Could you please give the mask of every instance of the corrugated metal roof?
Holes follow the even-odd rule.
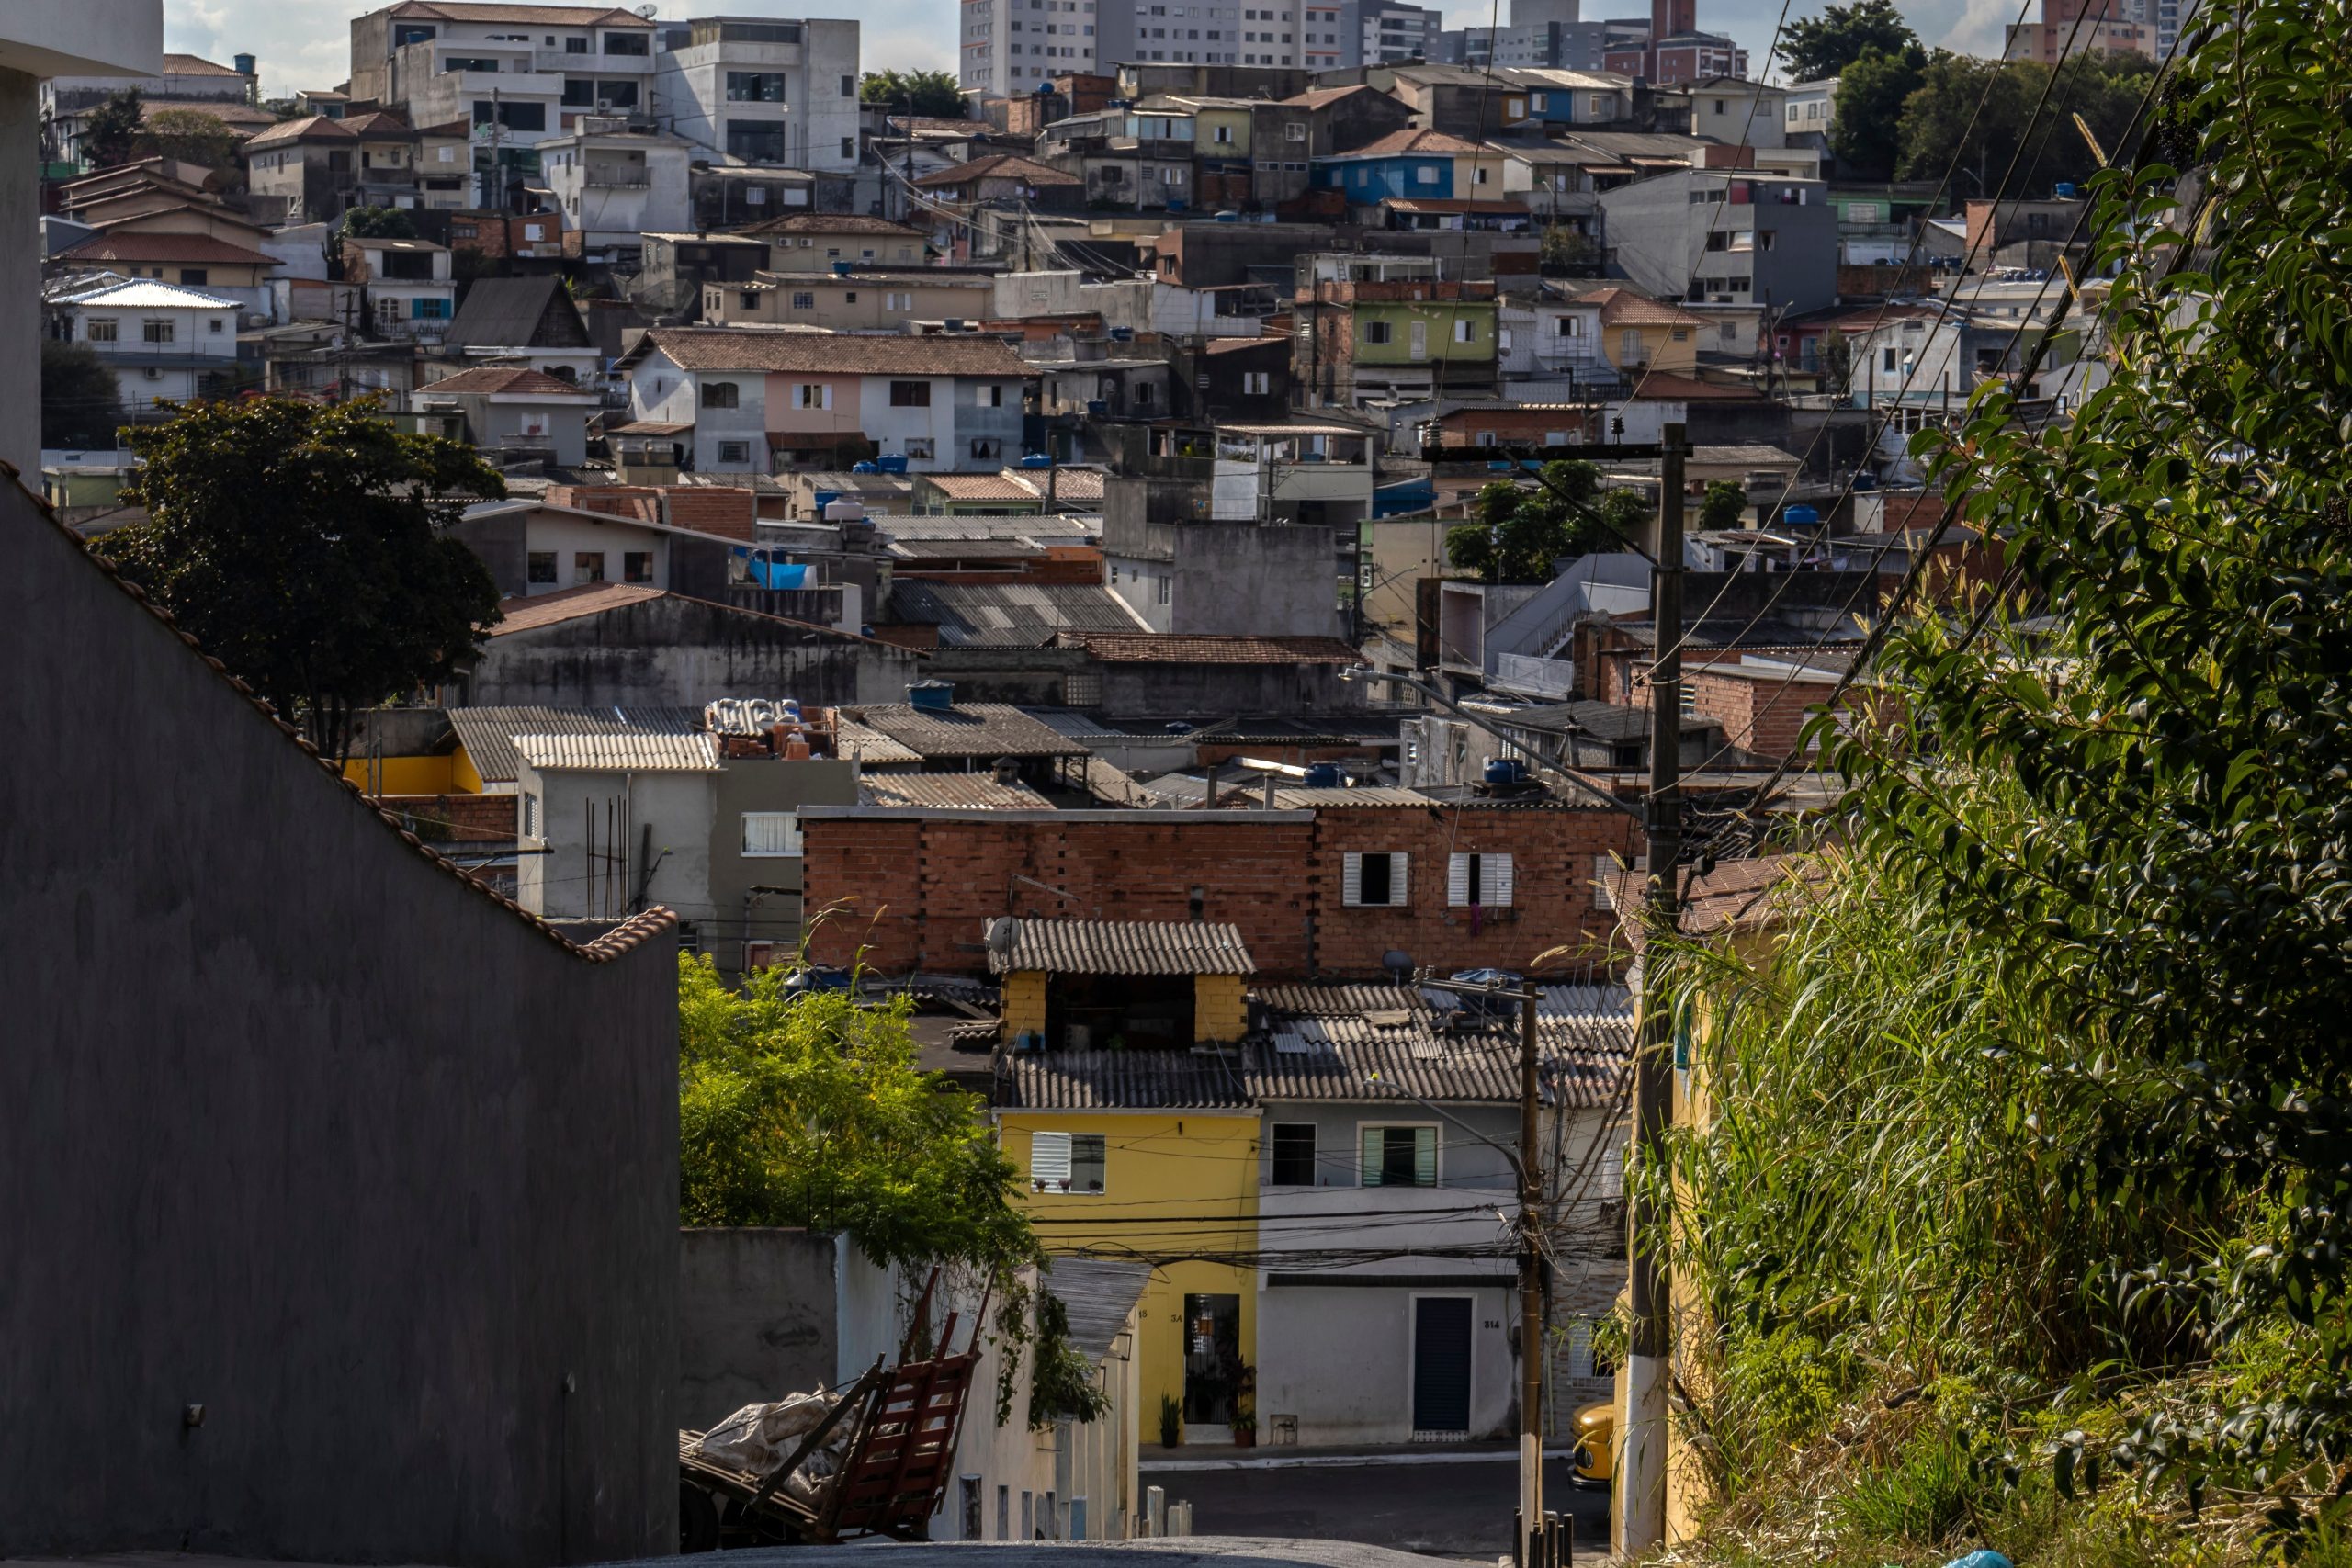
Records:
[[[861,803],[880,807],[1035,810],[1053,809],[1051,802],[1025,784],[999,783],[990,773],[901,773],[866,775],[861,782]]]
[[[1001,704],[961,703],[944,710],[919,709],[910,705],[869,705],[849,711],[849,716],[894,739],[923,759],[1083,757],[1089,752],[1015,707]]]
[[[701,731],[704,718],[700,710],[684,707],[575,708],[534,705],[451,708],[447,715],[474,769],[485,784],[512,784],[517,777],[519,758],[513,742],[517,735],[597,734],[619,733],[691,735]]]
[[[1135,1310],[1154,1269],[1150,1264],[1106,1259],[1065,1258],[1054,1260],[1040,1284],[1064,1303],[1067,1312],[1069,1341],[1092,1362],[1106,1357]]]
[[[1119,976],[1250,975],[1256,970],[1238,927],[1228,924],[1189,921],[1053,920],[1002,917],[988,926],[989,964],[992,974],[1035,972]]]
[[[999,1076],[998,1102],[1008,1108],[1074,1110],[1125,1108],[1241,1108],[1252,1103],[1231,1054],[1205,1051],[1148,1050],[1013,1051],[1005,1057]]]
[[[842,755],[854,759],[866,767],[893,766],[911,766],[922,761],[920,754],[885,733],[844,716],[836,718],[838,741]]]
[[[1113,592],[1100,584],[976,584],[938,582],[900,578],[894,581],[885,611],[890,622],[937,626],[943,646],[1044,648],[1066,633],[1144,631],[1147,625]]]
[[[1050,513],[1026,516],[890,516],[883,527],[893,540],[1012,538],[1023,541],[1085,540],[1099,537],[1102,525],[1101,518]],[[816,476],[815,489],[837,489],[829,476]],[[898,488],[909,488],[910,481],[901,480]],[[855,476],[860,482],[868,481],[869,476]]]
[[[513,737],[513,745],[521,761],[537,771],[636,772],[718,772],[712,738],[706,734],[625,733],[522,735]]]

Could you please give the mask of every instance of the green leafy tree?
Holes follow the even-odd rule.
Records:
[[[1981,61],[1939,51],[1927,61],[1919,86],[1905,101],[1902,120],[1898,172],[1903,178],[1939,179],[1957,157],[1959,195],[2014,197],[2043,193],[2059,181],[2086,186],[2100,166],[2098,156],[2067,122],[2074,113],[2082,113],[2109,162],[2126,163],[2134,155],[2138,110],[2155,64],[2141,57],[2096,54],[2078,57],[2061,67],[2053,83],[2050,66],[2032,61]],[[2033,118],[2047,82],[2050,98],[2041,121]],[[1842,124],[1845,109],[1842,89],[1838,111]]]
[[[1556,461],[1544,465],[1542,483],[1526,488],[1503,479],[1484,486],[1474,502],[1476,519],[1450,528],[1445,538],[1449,563],[1489,581],[1547,581],[1557,559],[1622,547],[1623,536],[1613,530],[1598,503],[1600,497],[1599,468],[1585,461]]]
[[[1599,499],[1598,509],[1601,525],[1620,541],[1641,538],[1655,520],[1655,509],[1638,491],[1627,489],[1605,491]]]
[[[1553,224],[1544,230],[1541,243],[1540,265],[1548,275],[1561,276],[1589,272],[1601,261],[1600,250],[1592,238],[1566,224]]]
[[[44,339],[41,344],[41,390],[40,441],[43,447],[91,447],[113,446],[122,417],[118,376],[96,351],[82,344]]]
[[[1732,529],[1741,527],[1747,517],[1747,502],[1745,490],[1738,482],[1730,480],[1715,480],[1708,483],[1699,513],[1698,527],[1713,530]]]
[[[194,108],[160,109],[146,117],[136,144],[140,155],[175,159],[232,175],[237,171],[238,138],[219,117]]]
[[[1687,1284],[1713,1308],[1719,1396],[1696,1414],[1735,1492],[1860,1408],[1871,1374],[1936,1402],[1928,1437],[1963,1444],[1962,1516],[2031,1461],[2045,1510],[2116,1475],[2099,1507],[2163,1506],[2175,1533],[2200,1508],[2243,1534],[2238,1562],[2320,1562],[2341,1548],[2343,1455],[2352,1450],[2352,1070],[2345,942],[2352,918],[2352,482],[2344,467],[2352,292],[2337,286],[2348,198],[2335,129],[2351,45],[2290,0],[2250,0],[2178,67],[2201,141],[2191,178],[2156,165],[2103,177],[2088,275],[2105,278],[2110,377],[2064,423],[2027,430],[2006,387],[1982,389],[1963,428],[1917,439],[1935,491],[1967,500],[1969,526],[2004,542],[2002,592],[1894,626],[1862,685],[1876,719],[1814,730],[1849,795],[1770,963],[1705,970],[1695,952],[1661,964],[1670,991],[1724,999],[1695,1044],[1717,1119],[1678,1138]]]
[[[967,101],[955,75],[943,70],[904,72],[888,70],[864,74],[860,84],[861,101],[904,112],[911,112],[915,117],[956,119],[968,118]]]
[[[1839,76],[1828,142],[1844,177],[1883,181],[1893,176],[1901,143],[1907,100],[1924,85],[1927,63],[1926,53],[1915,43],[1894,52],[1870,47],[1848,65]]]
[[[1823,389],[1832,396],[1841,398],[1849,394],[1852,383],[1853,343],[1842,333],[1832,329],[1822,335],[1816,350],[1818,371]]]
[[[81,141],[85,165],[94,170],[112,167],[131,162],[142,128],[143,105],[136,87],[124,89],[107,97],[93,112]]]
[[[481,627],[497,618],[497,592],[486,570],[467,547],[446,533],[470,502],[504,494],[503,482],[469,446],[396,431],[367,400],[331,408],[276,398],[185,406],[169,423],[136,429],[130,444],[145,465],[136,490],[123,499],[147,508],[149,522],[111,535],[107,544],[128,574],[202,645],[306,731],[323,753],[340,758],[347,745],[352,713],[450,677],[479,648]]]
[[[1777,52],[1791,81],[1803,82],[1839,76],[1838,114],[1845,113],[1843,72],[1870,51],[1895,57],[1918,49],[1918,38],[1891,0],[1854,0],[1853,5],[1827,5],[1820,16],[1802,17],[1787,25]]]
[[[407,209],[378,207],[355,207],[345,211],[341,225],[342,235],[350,238],[413,239],[417,237],[412,214]]]

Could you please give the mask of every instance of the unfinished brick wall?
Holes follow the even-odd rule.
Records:
[[[1239,928],[1263,979],[1380,978],[1389,952],[1442,970],[1490,965],[1524,970],[1539,952],[1567,945],[1578,954],[1545,965],[1554,974],[1606,966],[1613,917],[1593,909],[1596,856],[1635,852],[1635,824],[1622,813],[1553,807],[1446,806],[1325,807],[1312,814],[1135,812],[1109,819],[1069,814],[810,817],[803,820],[807,906],[813,919],[831,907],[812,942],[824,962],[847,962],[863,947],[866,963],[884,970],[985,974],[984,922],[1002,913],[1041,918],[1231,922]],[[1506,852],[1513,857],[1514,897],[1508,910],[1447,906],[1449,854]],[[1399,908],[1350,908],[1343,903],[1344,857],[1350,852],[1408,854],[1407,903]]]
[[[515,840],[517,796],[512,794],[487,795],[454,794],[432,795],[376,795],[371,800],[428,842],[510,842]]]
[[[1740,658],[1739,650],[1725,650],[1723,658],[1694,657],[1699,650],[1685,650],[1684,682],[1690,695],[1692,717],[1722,725],[1725,744],[1777,761],[1797,751],[1809,714],[1831,694],[1830,682],[1790,678],[1785,669],[1731,673]],[[1643,705],[1650,700],[1646,673],[1634,677],[1634,703]]]

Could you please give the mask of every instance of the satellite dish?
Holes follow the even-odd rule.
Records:
[[[659,10],[659,5],[652,0],[648,0],[648,3],[639,5],[634,8],[636,15],[648,19],[655,18]]]

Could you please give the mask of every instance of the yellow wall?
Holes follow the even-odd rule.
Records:
[[[1157,1257],[1179,1253],[1246,1253],[1256,1247],[1260,1123],[1256,1116],[1203,1112],[1110,1112],[1000,1111],[1001,1143],[1024,1179],[1023,1199],[1047,1253]],[[1255,1271],[1220,1261],[1159,1263],[1140,1305],[1138,1350],[1141,1441],[1156,1444],[1161,1397],[1182,1398],[1182,1298],[1188,1292],[1237,1295],[1241,1355],[1255,1367]],[[1100,1194],[1037,1193],[1025,1190],[1031,1133],[1038,1130],[1102,1134],[1105,1140],[1105,1191]],[[1056,1225],[1056,1220],[1122,1222]],[[1230,1216],[1230,1224],[1186,1223]]]
[[[485,793],[484,783],[462,745],[453,755],[451,768],[451,778],[456,792],[475,794]]]
[[[1024,1033],[1043,1034],[1046,1026],[1046,985],[1044,972],[1018,972],[1008,976],[1002,988],[1002,1031],[1005,1038],[1010,1039]]]
[[[1195,976],[1195,1039],[1201,1042],[1238,1042],[1247,1034],[1247,1008],[1244,978],[1238,976],[1206,975]]]
[[[480,793],[478,776],[470,788],[455,783],[452,756],[383,757],[374,765],[380,770],[381,785],[376,792],[388,795],[442,795],[455,793]],[[367,788],[371,786],[371,767],[368,759],[355,756],[345,762],[345,776]]]

